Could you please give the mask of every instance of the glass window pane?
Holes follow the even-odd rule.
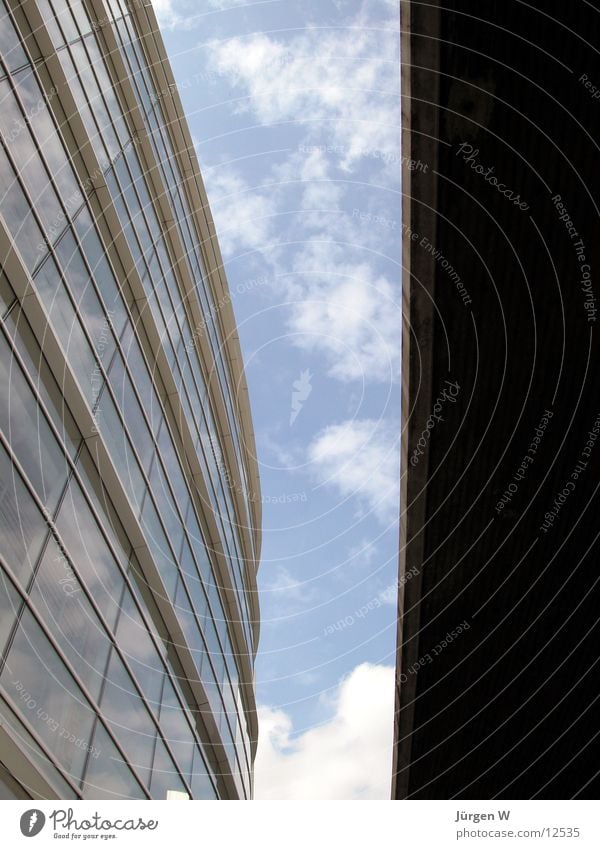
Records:
[[[30,204],[26,199],[20,186],[16,179],[12,166],[9,161],[3,148],[0,146],[0,210],[22,257],[24,264],[31,272],[47,252],[47,247],[37,223],[32,213]]]
[[[43,516],[15,470],[9,457],[4,448],[0,446],[0,535],[2,539],[2,551],[9,568],[23,585],[27,584],[47,533],[47,526]]]
[[[95,417],[97,426],[105,441],[113,463],[130,498],[133,508],[139,513],[146,488],[137,459],[133,453],[129,440],[126,434],[114,403],[109,393],[105,391],[101,396]]]
[[[4,569],[0,569],[0,663],[4,659],[7,643],[13,628],[18,618],[22,605],[22,600],[20,595],[16,591],[6,575]]]
[[[83,90],[89,102],[99,126],[102,138],[106,146],[109,156],[109,160],[113,161],[120,149],[120,145],[115,133],[107,110],[101,96],[99,86],[94,74],[103,69],[103,60],[97,50],[91,53],[91,58],[87,55],[82,42],[77,42],[71,45],[72,55]],[[113,94],[112,99],[111,110],[115,114],[118,107]],[[91,46],[92,42],[88,39],[86,43]]]
[[[113,273],[108,261],[88,208],[83,208],[75,220],[74,226],[83,247],[83,252],[92,272],[93,277],[107,310],[116,334],[119,337],[127,321],[126,310]]]
[[[82,785],[83,798],[96,800],[107,799],[148,799],[146,794],[127,765],[102,724],[98,722],[94,733],[92,753],[87,765],[84,781]]]
[[[86,93],[89,89],[84,90],[81,80],[68,50],[60,50],[58,55],[76,105],[77,112],[83,121],[86,131],[90,138],[90,143],[98,158],[101,170],[104,170],[109,167],[112,157],[107,154],[94,117],[95,110],[90,107]]]
[[[56,521],[56,525],[64,543],[68,555],[110,627],[114,626],[118,611],[124,583],[124,578],[102,534],[77,482],[71,479]]]
[[[0,313],[3,318],[16,299],[15,295],[5,275],[3,270],[0,270]]]
[[[31,118],[35,138],[47,162],[49,171],[68,212],[78,208],[84,199],[73,169],[68,159],[65,149],[59,136],[47,105],[47,97],[42,91],[33,71],[28,69],[16,75],[14,79],[18,93],[22,100],[25,114]],[[55,228],[59,233],[65,220],[61,212],[60,220],[56,222]]]
[[[190,602],[180,577],[178,582],[175,605],[177,617],[183,631],[187,645],[192,653],[197,670],[199,674],[201,673],[203,661],[206,654],[206,648],[197,621],[191,608]]]
[[[49,0],[37,0],[37,2],[40,12],[51,37],[53,44],[58,47],[64,44],[64,39],[54,16],[54,12],[50,4]]]
[[[99,475],[89,450],[84,445],[78,460],[77,468],[82,480],[82,484],[86,493],[98,515],[103,530],[114,550],[116,557],[126,570],[131,552],[131,543],[122,525]]]
[[[129,376],[126,371],[121,354],[117,353],[114,358],[109,374],[109,380],[113,389],[118,406],[121,411],[132,441],[138,453],[143,469],[147,472],[150,466],[150,460],[155,452],[155,448],[148,428],[144,419]]]
[[[86,596],[70,563],[51,536],[38,569],[30,597],[38,612],[66,656],[70,661],[93,698],[97,700],[103,681],[111,643]]]
[[[128,573],[131,580],[132,588],[138,603],[146,615],[146,619],[152,632],[158,640],[158,648],[164,658],[166,652],[164,645],[168,638],[168,633],[155,599],[159,597],[157,592],[149,587],[142,572],[140,565],[135,555],[132,555]]]
[[[81,435],[69,410],[66,406],[63,394],[54,377],[26,318],[20,308],[14,310],[7,319],[6,326],[14,345],[23,359],[26,368],[30,376],[34,379],[36,386],[36,391],[40,396],[71,457],[75,455],[81,441]]]
[[[115,349],[115,342],[110,326],[99,299],[93,287],[92,281],[84,262],[72,232],[68,230],[61,238],[55,250],[82,322],[87,331],[98,359],[107,370]]]
[[[102,384],[99,378],[100,372],[88,341],[84,334],[78,317],[68,296],[57,267],[52,257],[48,258],[35,277],[35,285],[64,351],[68,362],[79,382],[82,392],[92,406],[97,397]]]
[[[49,782],[56,792],[58,798],[62,800],[77,799],[77,795],[70,785],[58,771],[54,763],[50,761],[6,701],[0,698],[0,715],[3,726],[10,730],[22,749],[37,769]]]
[[[173,599],[175,590],[177,577],[177,570],[156,510],[149,497],[146,497],[142,511],[141,522],[150,550],[166,589],[167,597]]]
[[[21,464],[31,484],[52,516],[68,476],[69,468],[65,457],[40,408],[18,363],[14,358],[4,334],[0,334],[0,427],[8,438],[14,455]]]
[[[67,670],[29,611],[25,609],[7,657],[6,666],[0,679],[11,699],[13,706],[32,726],[65,771],[77,780],[82,774],[89,746],[95,714],[72,677]]]
[[[159,711],[164,675],[164,665],[156,647],[148,634],[148,630],[140,615],[139,611],[132,595],[126,587],[125,594],[122,602],[116,635],[116,641],[122,653],[129,664],[138,683],[155,714]]]
[[[79,34],[76,29],[69,7],[71,5],[64,0],[51,0],[55,11],[55,14],[65,34],[67,41],[71,41],[78,38]]]
[[[21,45],[21,40],[17,36],[15,29],[8,15],[6,8],[5,3],[1,1],[0,6],[0,54],[9,71],[14,70],[28,63],[26,55]]]
[[[170,489],[158,454],[156,454],[150,472],[150,486],[154,495],[157,506],[173,550],[178,557],[181,547],[183,536],[183,527],[182,520],[175,507]]]
[[[64,217],[55,191],[50,182],[49,176],[39,154],[20,106],[17,102],[8,80],[0,80],[0,102],[3,106],[0,110],[0,131],[15,163],[16,170],[29,192],[31,200],[42,223],[43,228],[50,238],[55,235],[60,221],[62,221],[61,230],[64,225]]]
[[[91,31],[91,24],[88,16],[82,4],[81,0],[69,0],[69,6],[81,32],[82,36],[84,36]]]
[[[104,721],[109,726],[125,752],[129,761],[143,782],[148,783],[152,761],[157,730],[130,676],[115,650],[112,651],[101,702],[101,714]]]
[[[216,791],[200,749],[196,748],[194,755],[193,772],[191,782],[192,798],[200,800],[203,799],[208,800],[217,798]]]
[[[162,740],[158,739],[152,772],[152,777],[150,786],[151,798],[158,800],[166,800],[169,789],[180,792],[188,792],[180,775]]]
[[[110,118],[119,137],[121,146],[125,147],[130,142],[130,135],[127,129],[116,94],[116,90],[111,81],[102,55],[99,49],[95,36],[92,35],[84,39],[89,53],[89,63],[93,68],[98,79],[99,90],[104,97]]]
[[[128,323],[121,340],[122,351],[140,399],[141,404],[148,419],[153,433],[157,433],[163,418],[163,412],[159,402],[157,393],[163,385],[155,366],[151,376],[136,335],[145,341],[145,333],[137,309],[133,308],[132,313],[135,324],[135,332],[132,324]],[[146,339],[146,350],[150,350],[150,346]],[[156,389],[153,381],[158,385]]]
[[[159,719],[162,733],[169,744],[177,763],[185,778],[189,779],[191,775],[194,751],[196,743],[182,707],[170,681],[166,679],[163,693]]]

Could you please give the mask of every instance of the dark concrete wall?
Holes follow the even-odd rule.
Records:
[[[403,3],[405,94],[411,94],[403,123],[404,150],[431,167],[407,174],[404,226],[406,326],[404,335],[405,427],[401,577],[394,796],[428,798],[544,798],[598,795],[596,735],[600,730],[599,598],[600,562],[600,364],[597,338],[600,326],[600,156],[600,12],[584,1],[545,3],[537,9],[515,0],[475,3],[454,1],[436,4]],[[441,397],[447,380],[459,385],[456,399]],[[558,506],[557,515],[544,531],[545,514]],[[460,632],[444,647],[445,636],[465,622]],[[426,422],[438,398],[438,420]],[[504,195],[490,182],[494,175],[503,186]],[[405,577],[416,566],[419,579]]]

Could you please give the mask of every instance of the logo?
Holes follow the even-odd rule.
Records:
[[[23,835],[28,837],[32,837],[38,835],[45,825],[45,815],[40,809],[31,809],[22,814],[20,821],[20,828]]]

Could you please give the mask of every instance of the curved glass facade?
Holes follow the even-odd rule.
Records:
[[[259,631],[255,576],[259,553],[258,479],[238,343],[219,252],[197,164],[152,10],[140,3],[126,5],[118,0],[36,0],[25,7],[0,0],[0,242],[1,274],[0,533],[2,541],[0,706],[7,763],[0,763],[12,786],[35,798],[166,798],[171,790],[196,798],[250,798],[257,731],[252,668]]]

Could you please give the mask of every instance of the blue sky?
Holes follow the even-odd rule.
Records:
[[[154,0],[196,147],[223,253],[247,371],[262,486],[264,531],[259,583],[262,621],[256,676],[261,732],[256,767],[256,798],[388,798],[390,781],[397,561],[400,412],[400,113],[397,3],[380,0],[270,0],[251,4],[228,0]]]

